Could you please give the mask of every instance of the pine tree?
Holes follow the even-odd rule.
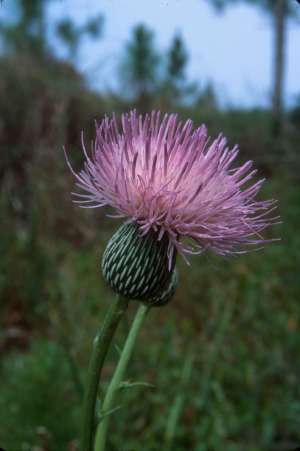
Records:
[[[16,0],[13,4],[13,15],[18,18],[17,22],[12,24],[5,24],[1,21],[0,29],[5,48],[10,52],[27,53],[33,54],[38,57],[45,55],[49,50],[46,43],[45,11],[47,3],[52,0]]]
[[[12,5],[11,16],[18,19],[11,23],[0,22],[0,35],[3,41],[5,51],[9,53],[24,53],[32,56],[35,58],[41,58],[51,54],[51,48],[48,44],[47,34],[48,30],[46,13],[47,5],[52,0],[15,0],[10,4]],[[70,59],[74,61],[81,39],[85,34],[91,37],[98,37],[102,30],[103,20],[103,16],[97,16],[90,19],[82,26],[75,26],[73,22],[68,19],[64,19],[57,24],[52,25],[61,39],[68,48]]]
[[[139,25],[134,28],[132,37],[127,46],[125,56],[121,66],[120,77],[121,75],[121,83],[126,86],[126,90],[131,98],[135,103],[140,111],[145,111],[149,109],[151,102],[151,98],[155,96],[158,85],[158,66],[160,60],[154,46],[154,36],[151,30],[149,30],[143,25]]]
[[[76,61],[79,47],[82,38],[87,35],[93,38],[97,38],[101,35],[103,28],[103,17],[104,16],[100,15],[88,20],[85,24],[81,26],[77,26],[69,19],[64,19],[58,23],[56,28],[58,35],[67,47],[69,52],[69,58],[74,62]]]
[[[175,97],[177,101],[181,99],[184,94],[185,88],[186,68],[188,60],[188,55],[182,38],[180,34],[176,34],[173,39],[170,46],[169,50],[167,53],[167,59],[166,78],[164,86],[165,93],[171,102]]]
[[[167,75],[169,79],[176,84],[182,82],[185,77],[185,71],[188,58],[187,53],[183,40],[178,33],[173,39],[168,54],[168,60]]]

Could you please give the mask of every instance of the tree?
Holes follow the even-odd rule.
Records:
[[[44,57],[52,53],[51,48],[48,44],[47,38],[48,30],[46,17],[47,9],[47,5],[52,0],[15,0],[11,3],[12,7],[11,16],[18,19],[9,23],[4,23],[0,22],[0,33],[3,40],[5,50],[10,53],[24,53],[32,56],[36,58]],[[57,24],[52,25],[65,45],[68,47],[71,60],[76,58],[76,55],[82,36],[87,35],[94,38],[99,36],[102,30],[103,22],[103,18],[101,15],[90,19],[82,26],[75,26],[73,22],[68,19],[64,19]]]
[[[217,96],[213,85],[210,81],[206,85],[196,97],[195,99],[194,106],[200,105],[199,106],[200,108],[205,110],[208,111],[215,111],[219,108]]]
[[[272,103],[273,124],[272,129],[274,137],[278,137],[281,131],[282,125],[282,120],[284,108],[283,95],[285,60],[286,29],[288,18],[297,15],[296,10],[294,6],[296,2],[293,4],[287,0],[209,0],[217,8],[221,9],[231,4],[235,4],[241,1],[246,2],[251,5],[256,5],[262,8],[266,12],[271,15],[273,24],[274,34],[274,51],[273,74]]]
[[[188,58],[187,52],[183,41],[180,35],[178,34],[173,38],[168,55],[168,61],[167,74],[169,79],[175,83],[180,82],[185,79],[185,71]]]
[[[167,58],[166,79],[164,89],[166,90],[168,98],[172,99],[176,98],[177,100],[181,98],[185,88],[184,84],[186,76],[185,72],[188,60],[188,56],[183,40],[179,34],[174,36],[171,45],[167,54]]]
[[[85,24],[81,26],[77,26],[69,19],[64,19],[58,23],[57,28],[57,33],[60,38],[68,48],[69,52],[69,58],[74,61],[76,61],[79,46],[82,38],[87,35],[93,38],[97,38],[101,35],[103,28],[103,17],[104,16],[100,15],[96,17],[88,20]]]
[[[10,52],[29,53],[39,56],[43,55],[47,52],[46,41],[45,14],[46,5],[50,0],[18,0],[13,3],[13,16],[18,18],[17,22],[10,24],[0,24],[0,29],[5,46]]]
[[[121,65],[121,69],[120,73],[121,77],[121,83],[126,86],[126,90],[135,102],[138,108],[141,112],[148,110],[151,102],[151,98],[155,95],[156,90],[158,86],[158,66],[160,60],[154,46],[154,36],[152,31],[147,29],[144,25],[137,25],[133,31],[133,35],[126,48],[126,53]]]
[[[283,96],[284,71],[285,65],[285,54],[286,32],[286,26],[288,10],[286,0],[276,0],[273,12],[274,22],[275,40],[274,47],[275,45],[273,92],[272,104],[273,120],[273,133],[275,137],[279,135],[281,131],[282,119],[283,111],[284,107]]]

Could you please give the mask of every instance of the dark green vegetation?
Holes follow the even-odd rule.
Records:
[[[297,269],[300,263],[299,246],[300,189],[291,188],[289,180],[269,182],[269,190],[281,200],[284,223],[280,231],[282,241],[269,247],[264,251],[227,261],[209,257],[194,258],[190,269],[180,262],[180,283],[175,299],[165,308],[153,310],[148,318],[128,374],[129,382],[146,382],[154,385],[126,387],[120,391],[119,404],[121,408],[114,413],[111,449],[137,449],[158,450],[165,433],[166,419],[175,396],[181,388],[180,375],[187,353],[193,352],[195,357],[191,380],[187,387],[183,416],[176,431],[175,449],[220,450],[247,450],[284,449],[300,441],[299,425],[300,417],[299,360],[300,338],[299,332],[300,292]],[[84,379],[92,338],[111,300],[111,292],[104,286],[99,270],[99,261],[104,243],[111,233],[107,221],[99,218],[97,226],[89,226],[90,237],[79,244],[67,238],[53,240],[36,233],[35,245],[26,231],[5,228],[1,233],[1,312],[3,316],[0,414],[1,418],[0,431],[1,443],[10,450],[32,449],[34,445],[49,441],[51,451],[65,450],[77,436],[80,423],[81,393],[79,378]],[[108,380],[118,353],[116,349],[111,352],[104,379]],[[117,346],[122,346],[128,325],[121,325],[116,341]],[[69,226],[80,234],[77,220]],[[132,303],[128,316],[129,322],[136,306]],[[35,220],[39,223],[43,214],[39,212]],[[78,218],[85,213],[77,210]]]
[[[286,451],[300,445],[300,287],[299,278],[300,256],[299,117],[299,108],[286,116],[283,131],[276,141],[270,133],[272,119],[269,111],[219,110],[211,87],[201,92],[186,84],[184,76],[185,52],[178,36],[169,49],[170,60],[164,80],[158,85],[140,80],[138,93],[129,88],[130,98],[125,99],[117,95],[100,95],[89,91],[83,78],[68,63],[61,63],[43,49],[46,44],[32,35],[28,41],[35,49],[15,49],[0,58],[0,191],[1,220],[0,225],[0,356],[0,446],[9,451],[30,451],[38,448],[44,451],[76,451],[81,424],[82,386],[86,373],[92,340],[112,299],[112,293],[104,284],[100,271],[100,259],[106,243],[120,223],[116,220],[107,219],[103,210],[80,210],[70,201],[73,180],[64,160],[62,149],[64,144],[75,167],[81,167],[80,132],[84,128],[87,144],[92,136],[94,119],[101,119],[105,113],[120,112],[136,106],[176,110],[182,118],[192,117],[196,124],[206,122],[212,135],[223,131],[233,146],[237,141],[241,148],[241,160],[254,159],[261,175],[269,178],[261,196],[278,198],[283,224],[269,232],[269,237],[281,236],[281,241],[271,244],[261,251],[229,260],[206,255],[193,258],[190,267],[179,261],[179,285],[175,298],[168,306],[155,309],[149,314],[128,373],[128,380],[123,384],[113,417],[109,451],[193,450],[198,451]],[[120,326],[104,372],[105,384],[109,380],[137,305],[133,301],[128,310],[127,323]],[[151,34],[140,28],[135,31],[136,41],[130,45],[131,57],[152,40]],[[183,410],[174,436],[170,419],[175,417],[177,408],[183,401]],[[139,76],[140,69],[132,63],[128,68],[127,83]],[[75,32],[70,24],[59,31],[68,36]],[[187,96],[193,102],[183,102]]]
[[[183,413],[176,431],[174,450],[249,450],[284,449],[299,442],[300,402],[299,376],[300,366],[299,304],[300,290],[298,276],[299,256],[300,197],[293,134],[282,139],[282,149],[269,145],[267,112],[245,112],[211,113],[198,107],[194,121],[206,120],[213,130],[223,129],[235,141],[241,142],[243,159],[253,155],[262,171],[269,176],[263,195],[279,198],[283,225],[272,231],[272,237],[281,235],[282,241],[269,245],[265,250],[230,260],[225,260],[207,255],[193,259],[191,268],[180,262],[180,283],[175,299],[167,307],[153,310],[146,322],[127,380],[154,384],[126,386],[120,391],[119,404],[121,408],[114,413],[114,433],[111,437],[111,450],[160,449],[174,396],[181,390],[181,373],[187,354],[194,353],[194,367],[187,387]],[[81,159],[79,130],[109,108],[109,102],[88,92],[79,77],[66,66],[58,66],[57,80],[51,82],[30,65],[13,76],[6,61],[5,69],[9,74],[5,83],[11,83],[10,89],[5,85],[1,88],[8,92],[4,123],[5,151],[2,155],[4,170],[1,176],[1,275],[0,282],[1,304],[1,366],[0,429],[1,445],[12,451],[29,450],[38,444],[56,451],[71,449],[79,435],[82,387],[93,337],[108,307],[112,294],[105,286],[100,271],[100,257],[107,241],[117,226],[117,221],[105,219],[103,211],[80,210],[71,204],[69,193],[73,183],[62,154],[61,145],[65,142],[75,164]],[[113,349],[106,367],[105,380],[109,380],[118,352]],[[128,325],[121,325],[115,344],[122,346]],[[136,307],[133,302],[128,314],[128,324]],[[63,85],[68,76],[68,91]],[[188,116],[188,111],[182,110],[182,117]]]

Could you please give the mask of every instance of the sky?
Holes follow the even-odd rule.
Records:
[[[57,0],[51,4],[49,12],[53,20],[68,17],[82,25],[88,18],[100,13],[104,15],[105,20],[102,38],[96,41],[85,39],[81,47],[78,58],[78,67],[87,77],[93,87],[100,90],[116,87],[119,61],[135,25],[143,23],[155,32],[155,43],[159,51],[163,52],[168,48],[175,33],[179,31],[185,42],[189,56],[189,62],[187,70],[188,78],[204,87],[208,82],[212,82],[224,106],[267,106],[270,99],[272,77],[273,39],[271,19],[257,8],[242,4],[228,8],[224,15],[217,14],[210,6],[208,0]],[[285,81],[285,96],[287,105],[291,105],[300,93],[300,18],[298,23],[289,22],[287,37],[287,61]],[[60,48],[59,53],[63,56],[63,52]]]

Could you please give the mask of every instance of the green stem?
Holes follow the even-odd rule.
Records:
[[[82,429],[82,451],[92,451],[93,447],[93,440],[95,421],[95,408],[97,396],[101,373],[104,362],[108,349],[119,322],[126,310],[128,304],[127,300],[120,296],[117,296],[110,308],[105,318],[103,326],[98,332],[94,340],[93,345],[92,353],[89,366],[86,387],[84,402],[83,431]]]
[[[149,308],[142,303],[138,309],[138,310],[132,325],[121,355],[114,374],[107,391],[104,399],[101,411],[103,416],[98,426],[95,441],[95,451],[104,451],[106,446],[107,435],[110,416],[109,412],[111,411],[116,393],[120,386],[120,384],[125,373],[130,357],[131,357],[138,334]]]

